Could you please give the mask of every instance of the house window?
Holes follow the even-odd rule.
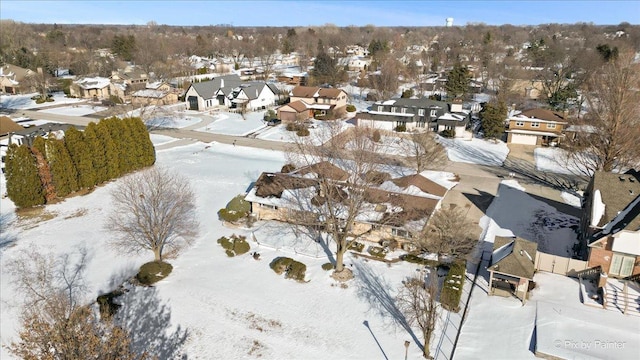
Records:
[[[632,274],[635,261],[635,256],[627,256],[620,254],[615,254],[614,252],[612,259],[610,268],[609,273],[621,277],[626,277]]]
[[[382,106],[378,106],[378,111],[381,112],[383,111],[384,107]]]
[[[391,112],[393,113],[397,112],[397,107],[391,107]]]
[[[401,113],[405,114],[406,112],[406,108],[401,108]]]
[[[547,129],[554,129],[556,128],[556,124],[554,123],[549,123],[546,125]]]
[[[430,117],[436,117],[437,115],[437,110],[431,110],[430,113]]]
[[[426,122],[424,121],[418,121],[416,124],[416,126],[420,128],[424,128],[426,126]]]
[[[277,206],[266,204],[261,204],[261,207],[270,209],[277,210],[278,208]]]
[[[538,122],[532,122],[531,125],[532,128],[538,128],[540,127],[540,123]]]
[[[420,116],[424,116],[425,114],[425,110],[423,109],[419,109],[418,111],[418,115]]]
[[[409,236],[409,234],[407,230],[396,228],[392,228],[391,231],[392,235],[395,236],[406,238],[410,237]]]
[[[522,121],[517,121],[515,124],[515,126],[520,127],[524,127],[524,122]]]

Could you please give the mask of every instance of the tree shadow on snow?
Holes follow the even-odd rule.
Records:
[[[12,246],[16,242],[18,238],[16,234],[12,231],[8,231],[11,220],[11,214],[6,214],[0,215],[0,251],[2,251],[6,248]]]
[[[159,359],[177,359],[186,360],[188,355],[182,352],[182,348],[188,338],[188,331],[178,326],[174,327],[171,323],[171,311],[169,306],[161,301],[155,287],[148,287],[134,286],[124,295],[118,299],[122,304],[116,316],[116,321],[130,331],[133,350],[138,353],[144,352]]]
[[[393,286],[387,282],[382,274],[375,273],[371,267],[360,261],[354,261],[354,267],[356,271],[355,277],[357,284],[357,292],[358,296],[364,298],[369,304],[371,309],[375,311],[384,318],[390,318],[394,324],[398,325],[405,329],[412,338],[415,344],[422,349],[423,345],[411,328],[404,315],[396,305],[395,299],[390,295],[388,290]]]

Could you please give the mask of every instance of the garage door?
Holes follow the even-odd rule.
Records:
[[[536,145],[537,141],[537,136],[533,135],[519,134],[512,133],[511,139],[511,143],[517,144],[532,145]]]

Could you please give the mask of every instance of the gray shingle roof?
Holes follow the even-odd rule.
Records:
[[[227,95],[235,88],[239,86],[242,82],[239,76],[235,74],[217,77],[212,80],[196,83],[194,83],[191,85],[202,98],[206,99],[210,99],[214,98],[217,91],[222,89],[223,93]]]
[[[538,245],[537,243],[514,237],[504,237],[496,236],[494,241],[492,258],[489,270],[522,278],[532,279],[535,268],[534,264]]]

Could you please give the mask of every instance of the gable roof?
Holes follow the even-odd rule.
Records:
[[[401,187],[406,188],[412,185],[427,193],[435,195],[442,197],[446,194],[447,190],[446,188],[423,176],[419,174],[414,174],[391,180],[392,182]]]
[[[626,208],[621,211],[608,223],[599,231],[598,231],[592,235],[591,242],[594,242],[606,236],[612,235],[622,230],[640,231],[640,195],[638,195],[632,202],[628,204]]]
[[[0,136],[5,135],[11,132],[19,131],[20,130],[24,130],[25,128],[18,124],[13,121],[13,120],[6,116],[0,116]]]
[[[529,241],[516,237],[504,237],[496,236],[494,242],[491,263],[489,270],[515,276],[520,278],[533,279],[535,267],[534,265],[538,244],[534,242]]]
[[[594,173],[592,180],[593,182],[593,188],[591,196],[594,196],[597,190],[600,194],[601,202],[605,205],[603,213],[596,225],[598,227],[604,227],[614,221],[618,215],[628,209],[628,208],[640,194],[640,171],[630,170],[623,174],[619,174],[599,171]],[[618,230],[629,229],[634,231],[640,229],[640,216],[636,214],[636,216],[625,220],[626,225]],[[616,227],[620,226],[622,219],[618,218]],[[627,216],[632,216],[634,211],[628,210],[631,211]],[[593,209],[585,209],[591,212]],[[592,241],[596,239],[592,238]]]
[[[557,122],[566,123],[566,120],[562,114],[547,109],[539,108],[533,108],[522,111],[521,114],[529,118],[534,118],[547,121],[552,121]]]
[[[222,90],[224,94],[228,94],[235,88],[239,87],[241,83],[240,77],[236,74],[227,75],[218,77],[212,80],[194,83],[190,86],[196,91],[198,95],[204,99],[211,99],[215,98],[216,94],[219,90]]]
[[[279,109],[281,109],[285,107],[288,107],[292,109],[298,113],[301,113],[307,110],[308,108],[307,104],[304,101],[298,100],[291,103],[284,105]]]
[[[347,180],[349,176],[347,172],[337,166],[333,164],[328,161],[324,161],[303,167],[290,173],[303,176],[312,173],[316,175],[316,177],[320,177],[338,181],[343,181]]]
[[[336,88],[326,88],[303,86],[296,86],[290,91],[290,96],[294,97],[309,98],[313,98],[317,97],[322,98],[330,98],[334,99],[339,97],[343,90]]]

